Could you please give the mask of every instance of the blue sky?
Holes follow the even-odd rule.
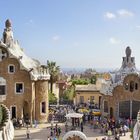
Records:
[[[81,67],[92,68],[120,68],[122,61],[122,57],[125,56],[125,47],[130,46],[132,50],[132,56],[135,56],[136,60],[136,65],[139,69],[140,67],[140,10],[139,6],[140,2],[139,0],[11,0],[0,0],[1,7],[0,18],[0,29],[1,37],[4,27],[4,23],[7,18],[11,19],[15,39],[19,41],[21,46],[24,50],[28,56],[38,59],[41,63],[45,64],[47,60],[56,61],[57,65],[61,67],[68,67],[77,68]]]

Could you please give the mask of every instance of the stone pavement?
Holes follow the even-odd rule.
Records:
[[[36,128],[29,128],[30,130],[30,134],[31,138],[29,139],[34,140],[47,140],[47,137],[50,136],[50,124],[41,124]],[[90,126],[84,126],[84,132],[87,137],[87,140],[96,140],[97,137],[99,139],[97,140],[102,140],[103,137],[106,137],[100,133],[99,130],[93,130],[92,128],[92,130],[88,127]],[[25,140],[27,139],[26,132],[26,128],[23,128],[15,130],[15,136],[14,140]],[[63,123],[59,123],[58,126],[60,126],[62,130],[62,133],[59,139],[60,140],[61,140],[61,139],[65,133],[65,128]],[[121,135],[120,140],[133,140],[131,139],[130,138],[130,132],[126,133],[126,136],[122,136]]]

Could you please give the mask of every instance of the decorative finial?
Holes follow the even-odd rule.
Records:
[[[5,27],[8,28],[12,27],[11,26],[11,22],[8,18],[5,23]]]
[[[131,50],[129,46],[127,47],[125,53],[126,51],[126,56],[127,58],[131,56]]]

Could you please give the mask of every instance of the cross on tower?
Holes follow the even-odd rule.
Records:
[[[7,53],[5,52],[0,48],[0,61],[2,61],[6,56],[7,58]]]

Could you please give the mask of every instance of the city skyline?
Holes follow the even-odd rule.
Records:
[[[46,64],[47,60],[54,61],[62,68],[106,68],[120,68],[122,61],[122,57],[125,56],[125,47],[130,46],[132,53],[136,60],[136,66],[139,70],[140,66],[140,62],[139,64],[140,56],[139,54],[140,50],[139,46],[140,42],[139,38],[140,30],[140,22],[139,18],[140,12],[139,7],[140,1],[136,0],[135,1],[125,0],[124,1],[118,0],[119,1],[103,0],[96,1],[90,0],[89,1],[79,0],[75,1],[75,0],[68,1],[64,0],[57,0],[49,1],[50,0],[35,1],[32,0],[28,1],[27,0],[21,1],[15,0],[11,1],[7,0],[5,1],[1,1],[2,6],[0,16],[0,32],[2,37],[4,26],[5,20],[9,18],[12,22],[12,27],[14,34],[14,38],[19,41],[21,46],[27,55],[33,58],[38,59],[41,63]]]

